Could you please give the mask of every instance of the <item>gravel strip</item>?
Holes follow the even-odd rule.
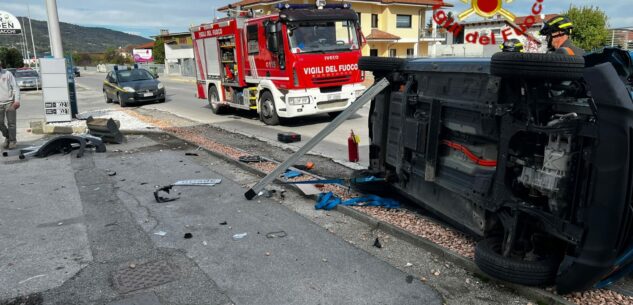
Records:
[[[475,241],[467,236],[451,228],[442,225],[420,216],[414,212],[402,209],[388,209],[377,207],[352,207],[381,221],[389,223],[455,252],[470,259],[474,258]],[[245,152],[211,140],[200,134],[184,128],[174,127],[162,120],[158,120],[129,110],[123,110],[127,114],[143,122],[150,124],[185,140],[196,144],[204,148],[224,155],[236,160],[245,153]],[[578,305],[633,305],[633,297],[628,297],[613,291],[602,289],[598,289],[579,293],[575,293],[563,296],[567,300]],[[325,192],[332,192],[344,201],[358,196],[358,195],[341,186],[333,185],[326,185],[318,187]],[[250,165],[265,173],[270,173],[276,168],[277,164],[272,162],[250,163]],[[298,177],[296,181],[313,179],[311,176]],[[547,288],[549,292],[555,293],[552,288]]]

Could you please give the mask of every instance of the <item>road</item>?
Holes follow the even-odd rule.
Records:
[[[324,128],[332,120],[326,115],[294,119],[279,126],[268,126],[259,121],[256,113],[243,111],[235,111],[231,114],[225,115],[214,115],[205,100],[198,99],[194,96],[195,92],[194,84],[181,80],[170,79],[166,76],[160,79],[164,84],[167,91],[167,102],[160,104],[150,104],[140,105],[141,108],[158,110],[163,111],[204,124],[209,124],[229,131],[236,132],[273,143],[277,143],[277,132],[295,132],[301,134],[303,141],[297,145],[291,145],[296,149]],[[367,105],[335,131],[321,143],[311,152],[340,161],[348,160],[347,140],[351,130],[361,136],[360,154],[361,158],[359,164],[366,167],[368,163],[369,140],[368,136],[367,119],[370,107]],[[110,108],[119,106],[106,104],[101,97],[102,84],[105,76],[103,73],[85,72],[77,81],[81,90],[90,91],[95,98],[84,99],[79,101],[80,112],[102,108]]]

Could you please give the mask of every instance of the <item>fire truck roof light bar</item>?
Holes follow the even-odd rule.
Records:
[[[371,87],[354,102],[344,111],[340,114],[328,125],[296,152],[260,181],[244,194],[247,199],[251,200],[257,196],[264,188],[288,169],[291,165],[296,164],[297,161],[309,151],[317,145],[351,116],[391,84],[385,77],[382,80],[376,83]]]
[[[279,3],[281,4],[277,4],[276,8],[280,10],[293,9],[314,9],[318,7],[316,5],[306,4],[287,4]],[[323,8],[330,9],[351,9],[351,4],[346,3],[343,3],[339,4],[329,4],[324,6]]]

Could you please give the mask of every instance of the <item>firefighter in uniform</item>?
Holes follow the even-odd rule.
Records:
[[[571,33],[574,27],[573,23],[567,16],[556,16],[546,21],[539,34],[547,37],[549,53],[563,54],[573,56],[585,56],[585,51],[577,47],[573,44],[570,38]]]
[[[525,52],[523,43],[519,40],[515,38],[514,38],[504,42],[504,43],[499,46],[502,50],[502,52],[514,52],[521,53]]]

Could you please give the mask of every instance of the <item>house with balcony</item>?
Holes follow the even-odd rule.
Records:
[[[440,35],[431,35],[427,29],[425,21],[433,14],[433,6],[437,2],[433,0],[348,0],[343,2],[352,4],[352,9],[358,13],[362,31],[367,42],[362,51],[364,56],[399,57],[415,57],[428,55],[429,46],[438,42],[443,43],[447,37]],[[244,10],[260,10],[264,14],[275,13],[277,4],[283,3],[296,4],[310,4],[316,2],[312,0],[244,0],[231,4],[231,7]],[[230,8],[227,6],[217,9],[221,12],[226,12]],[[340,1],[327,1],[332,4]]]

